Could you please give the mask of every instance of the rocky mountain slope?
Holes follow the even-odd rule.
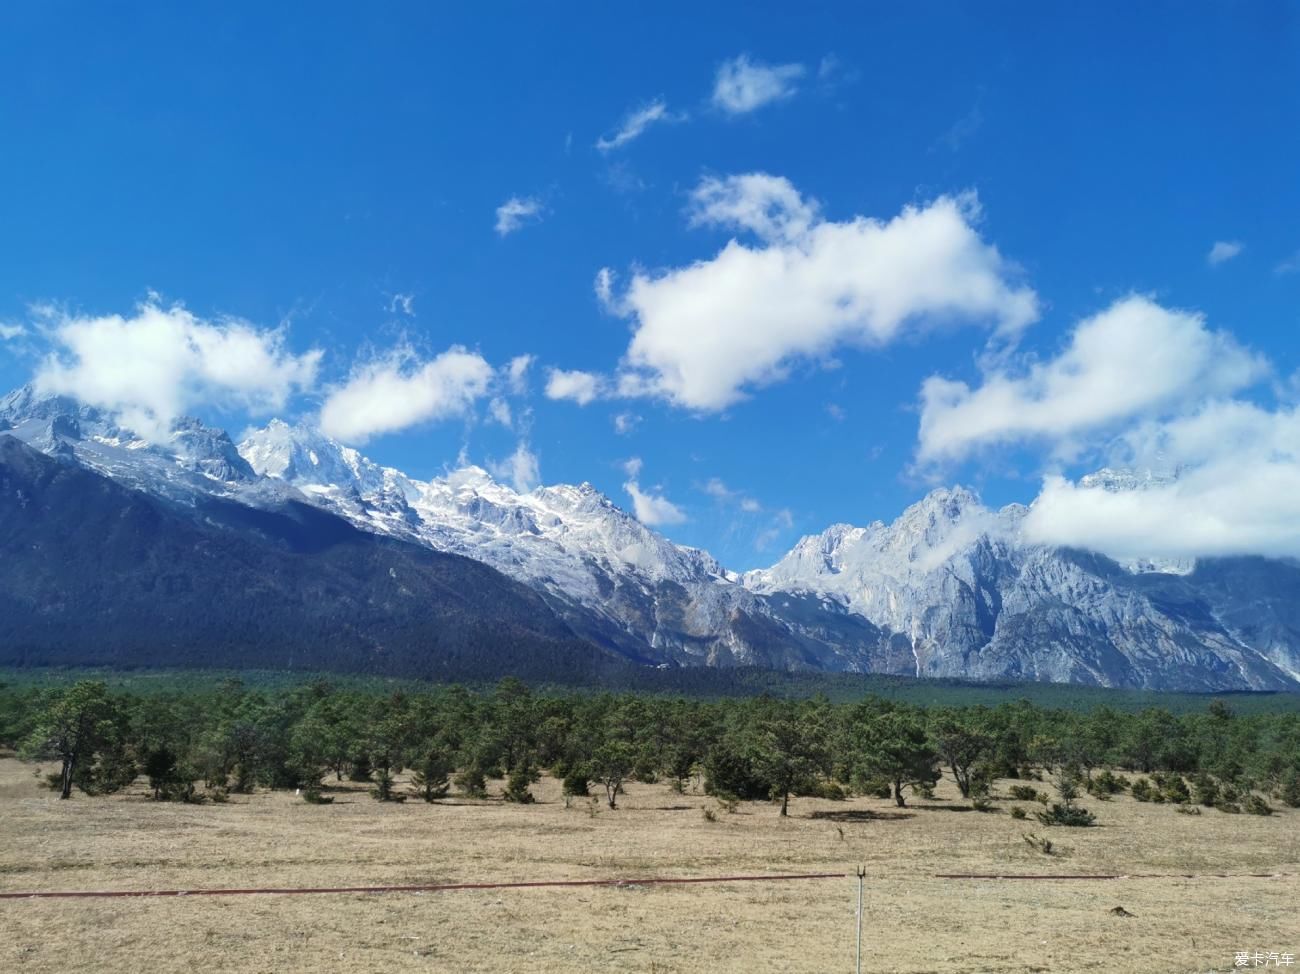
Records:
[[[308,427],[273,421],[235,445],[225,433],[189,419],[176,424],[167,443],[147,444],[96,410],[22,389],[0,401],[0,428],[65,464],[80,466],[165,503],[170,509],[208,520],[213,501],[230,510],[274,511],[307,506],[331,513],[364,533],[482,562],[528,587],[569,633],[639,663],[851,670],[984,679],[1012,678],[1187,689],[1298,688],[1300,672],[1300,568],[1290,562],[1232,558],[1195,564],[1145,560],[1124,566],[1090,553],[1028,545],[1020,534],[1023,506],[991,511],[963,488],[936,490],[890,524],[838,525],[804,539],[772,568],[740,575],[727,571],[705,552],[676,544],[647,528],[588,484],[516,492],[473,466],[424,482],[377,464]],[[1101,471],[1089,482],[1098,489],[1143,489],[1144,479],[1121,471]]]
[[[71,463],[47,456],[0,432],[0,664],[100,665],[338,670],[397,675],[474,677],[499,675],[502,665],[535,678],[588,677],[620,661],[575,636],[532,590],[475,561],[375,536],[313,506],[292,501],[271,510],[208,497],[189,511]]]

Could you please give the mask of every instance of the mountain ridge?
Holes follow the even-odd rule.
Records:
[[[677,544],[648,528],[590,485],[551,485],[520,493],[471,466],[423,482],[384,466],[306,426],[274,420],[234,444],[227,435],[193,420],[180,420],[164,444],[146,444],[91,407],[18,389],[0,401],[0,424],[36,449],[192,511],[211,498],[257,510],[299,503],[320,508],[365,532],[487,564],[533,590],[573,634],[639,663],[841,670],[980,679],[1012,678],[1191,690],[1300,688],[1300,617],[1287,607],[1300,599],[1300,567],[1278,560],[1221,559],[1189,564],[1118,564],[1097,554],[1030,544],[1020,533],[1024,505],[990,510],[966,487],[937,488],[888,523],[838,524],[803,538],[770,568],[731,573],[706,552]],[[1094,475],[1100,489],[1140,489],[1150,478],[1105,469]],[[1242,600],[1261,586],[1270,596],[1251,613]]]

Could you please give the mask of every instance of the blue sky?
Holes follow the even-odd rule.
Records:
[[[514,3],[487,14],[394,3],[374,12],[339,4],[185,6],[10,5],[0,17],[0,336],[0,383],[12,387],[37,375],[120,410],[181,408],[237,431],[274,413],[316,421],[334,400],[335,427],[375,459],[429,477],[465,459],[530,479],[532,457],[544,483],[589,481],[646,517],[676,540],[706,547],[736,569],[770,563],[798,537],[839,521],[889,520],[936,483],[968,483],[990,503],[1027,502],[1116,457],[1222,472],[1244,461],[1189,446],[1188,424],[1229,416],[1282,442],[1262,459],[1287,458],[1300,353],[1300,11],[1288,3],[947,5],[592,5],[564,15]],[[232,316],[268,357],[251,391],[213,364],[137,374],[123,342],[90,333],[108,315],[136,328],[151,292],[161,315],[183,302],[189,327],[229,340]],[[1181,497],[1192,517],[1223,501],[1224,479],[1208,475],[1202,493]],[[1258,550],[1267,525],[1229,525],[1232,543],[1200,550]],[[896,222],[907,209],[936,223],[932,235]],[[161,400],[128,401],[142,387],[170,390]],[[612,282],[603,302],[595,282],[606,267]],[[1127,397],[1148,376],[1160,392]],[[587,375],[554,385],[551,369]],[[512,382],[509,363],[534,356]],[[720,261],[733,238],[737,266]]]

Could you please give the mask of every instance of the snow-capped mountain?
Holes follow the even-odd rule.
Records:
[[[1019,530],[1027,509],[1014,504],[992,512],[967,490],[940,488],[909,508],[893,524],[874,523],[864,528],[836,524],[820,535],[805,537],[772,568],[745,573],[744,585],[761,594],[797,593],[831,601],[883,628],[906,636],[917,676],[1012,677],[1052,681],[1197,689],[1285,687],[1300,683],[1300,635],[1295,611],[1281,598],[1260,598],[1246,616],[1270,631],[1269,639],[1259,640],[1246,626],[1229,624],[1234,599],[1223,591],[1225,580],[1267,565],[1266,573],[1292,597],[1300,593],[1300,569],[1290,563],[1260,559],[1219,559],[1200,565],[1180,563],[1157,567],[1150,560],[1125,567],[1095,554],[1027,543]],[[1154,478],[1104,470],[1083,483],[1098,489],[1141,489]]]
[[[1017,504],[991,511],[965,488],[937,489],[889,524],[839,525],[803,539],[773,567],[737,576],[703,551],[675,544],[639,522],[588,484],[547,486],[519,493],[472,465],[424,482],[378,464],[306,426],[273,421],[234,444],[226,434],[190,419],[177,422],[164,443],[148,443],[94,409],[22,388],[0,401],[0,429],[64,463],[74,463],[181,508],[202,509],[205,497],[270,512],[303,501],[337,515],[365,532],[480,561],[537,592],[573,633],[635,661],[651,664],[754,665],[993,679],[1013,678],[1183,689],[1300,688],[1300,565],[1264,559],[1218,559],[1197,564],[1142,561],[1123,566],[1098,555],[1026,543],[1020,530],[1028,509]],[[1156,476],[1104,469],[1081,484],[1105,490],[1141,490],[1157,482]]]
[[[226,433],[188,417],[176,421],[164,443],[152,443],[117,425],[107,413],[64,396],[40,395],[27,385],[0,398],[0,429],[53,457],[73,461],[122,484],[180,503],[192,502],[195,497],[219,496],[254,506],[283,500],[285,486],[257,475]]]
[[[368,529],[478,559],[542,592],[578,631],[646,662],[741,663],[845,669],[866,667],[881,635],[866,627],[862,643],[830,643],[783,620],[763,599],[745,588],[706,552],[675,544],[640,523],[589,484],[548,486],[522,493],[500,483],[479,467],[468,466],[429,481],[417,481],[394,469],[382,467],[306,426],[273,422],[248,434],[238,450],[258,474],[284,481],[327,508]]]

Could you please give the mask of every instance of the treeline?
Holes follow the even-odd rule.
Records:
[[[1129,786],[1137,799],[1217,805],[1229,811],[1268,808],[1258,792],[1300,808],[1300,713],[1236,714],[1220,700],[1198,713],[1176,715],[1157,707],[1129,714],[1101,706],[1087,712],[1043,708],[1022,700],[993,706],[923,707],[872,697],[853,703],[763,697],[714,701],[626,694],[538,693],[512,677],[478,693],[457,685],[381,695],[319,682],[290,688],[251,688],[234,679],[205,690],[165,694],[110,690],[102,682],[82,681],[70,687],[0,687],[0,741],[27,759],[57,762],[49,783],[64,795],[113,793],[145,775],[155,799],[201,801],[262,788],[299,789],[308,801],[327,802],[330,781],[367,781],[380,800],[438,799],[452,792],[483,798],[489,779],[505,779],[505,800],[528,803],[543,770],[562,780],[566,796],[597,792],[615,809],[625,780],[665,781],[682,791],[698,776],[707,792],[725,800],[775,800],[784,815],[791,795],[878,794],[904,806],[910,794],[928,795],[944,770],[950,773],[963,795],[980,807],[995,779],[1054,777],[1068,818],[1081,788],[1103,797]],[[409,770],[410,792],[398,787],[395,776]],[[1150,776],[1130,783],[1114,770]]]

